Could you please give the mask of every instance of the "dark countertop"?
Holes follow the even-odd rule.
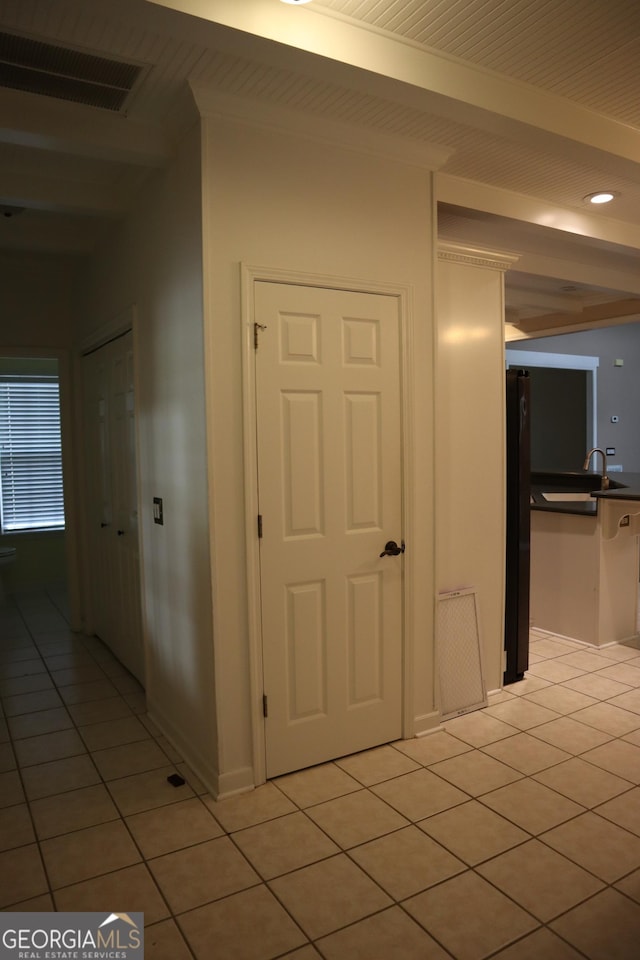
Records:
[[[601,474],[577,471],[560,473],[548,472],[533,472],[531,476],[531,510],[596,517],[599,499],[624,500],[640,500],[640,474],[632,473],[615,473],[609,476],[611,488],[607,490],[601,490]],[[542,497],[543,492],[567,492],[569,491],[590,492],[596,499],[592,501],[573,501],[549,502]]]
[[[622,485],[622,488],[611,489],[603,491],[599,490],[594,493],[594,496],[605,499],[620,500],[640,500],[640,474],[634,473],[625,473],[623,472],[610,475],[610,479]]]

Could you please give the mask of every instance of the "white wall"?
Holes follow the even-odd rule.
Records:
[[[638,374],[640,363],[640,323],[630,323],[616,326],[564,335],[520,341],[513,341],[508,344],[508,349],[599,357],[600,362],[597,373],[597,431],[598,447],[615,447],[617,453],[609,458],[610,463],[620,464],[626,472],[640,472],[640,434],[638,430],[638,411],[640,407],[640,378]],[[615,360],[622,360],[624,365],[616,366]],[[617,422],[611,423],[611,416],[619,417]],[[574,469],[580,469],[580,463]]]
[[[136,410],[139,438],[139,485],[141,544],[144,559],[142,589],[147,650],[147,700],[150,713],[212,790],[217,778],[217,751],[207,503],[203,348],[200,135],[195,127],[181,146],[170,168],[156,175],[140,196],[137,206],[125,223],[114,228],[91,262],[83,303],[83,323],[77,332],[77,341],[86,342],[90,335],[135,306]],[[153,524],[152,497],[164,498],[164,526]]]
[[[252,756],[245,544],[242,383],[242,345],[240,263],[311,273],[411,285],[414,329],[411,353],[416,372],[407,399],[416,427],[416,443],[411,453],[411,487],[413,498],[413,529],[407,531],[407,544],[419,586],[411,600],[409,629],[414,666],[411,714],[413,733],[431,723],[434,709],[432,646],[433,584],[432,383],[432,216],[431,175],[427,170],[300,137],[256,128],[233,120],[204,120],[205,250],[208,413],[216,649],[217,692],[222,790],[237,789],[252,782]]]
[[[2,322],[0,334],[0,346],[16,348],[54,348],[58,350],[71,347],[74,317],[74,287],[83,262],[78,258],[32,253],[25,253],[2,251],[0,255],[0,288],[2,292]]]
[[[468,252],[449,244],[438,263],[437,279],[436,522],[436,588],[439,593],[469,587],[476,588],[484,678],[488,691],[502,686],[505,556],[505,495],[504,320],[503,271],[508,264],[487,253],[484,264],[478,250]]]
[[[409,595],[407,632],[413,667],[407,734],[423,732],[437,721],[433,647],[434,582],[439,590],[470,583],[479,587],[487,686],[500,686],[504,553],[502,458],[503,403],[502,276],[499,270],[444,262],[439,268],[438,364],[440,369],[438,455],[438,574],[434,569],[433,371],[434,367],[432,177],[424,168],[230,120],[203,120],[202,208],[197,133],[188,138],[172,168],[156,178],[123,228],[116,229],[94,260],[87,284],[85,318],[79,339],[136,303],[139,378],[138,409],[141,443],[141,517],[148,644],[148,693],[151,710],[213,792],[226,794],[254,783],[245,545],[242,380],[241,264],[407,286],[410,291],[412,376],[406,384],[406,406],[415,437],[409,457],[407,559],[417,588]],[[152,525],[151,497],[164,497],[165,527]],[[482,399],[468,390],[468,377],[482,376]],[[201,209],[204,213],[202,264],[200,243]],[[495,427],[487,428],[487,413],[495,415]],[[203,295],[205,368],[202,359]]]

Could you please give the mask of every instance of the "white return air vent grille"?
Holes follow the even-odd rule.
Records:
[[[144,69],[141,65],[106,58],[76,49],[55,45],[36,39],[0,31],[0,86],[101,108],[117,112],[122,110],[127,98],[139,79]]]
[[[480,642],[475,589],[466,589],[438,595],[437,612],[437,650],[440,685],[440,707],[442,718],[447,719],[486,706],[487,702],[482,672]]]

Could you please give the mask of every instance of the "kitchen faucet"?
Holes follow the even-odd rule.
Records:
[[[602,457],[602,469],[601,490],[608,490],[610,481],[606,473],[606,456],[604,452],[601,448],[593,448],[588,452],[583,465],[583,470],[588,470],[591,458],[596,453],[600,453]]]

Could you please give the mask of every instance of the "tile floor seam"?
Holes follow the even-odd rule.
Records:
[[[427,890],[431,890],[443,885],[453,878],[450,876],[446,877],[427,885],[404,897],[398,898],[383,887],[367,869],[367,868],[350,857],[351,860],[371,879],[379,886],[386,895],[392,898],[394,905],[400,906],[408,900],[423,893]],[[460,871],[452,876],[459,876],[474,869],[464,862],[465,869]],[[350,851],[341,851],[349,856]]]
[[[536,926],[527,932],[526,936],[530,935],[543,926],[543,921],[536,917],[507,893],[506,893],[471,867],[468,872],[479,878],[481,882],[486,883],[490,886],[499,894],[509,900],[520,910],[527,914],[534,922]],[[408,915],[423,927],[430,937],[436,938],[434,932],[421,924],[418,918],[409,913]],[[430,891],[434,889],[438,886],[442,886],[449,881],[444,880],[432,887],[426,888]],[[511,945],[513,941],[508,943],[504,943],[498,948],[498,952]],[[402,906],[412,899],[413,895],[396,905]],[[487,954],[477,959],[480,960],[486,960]]]
[[[173,910],[162,888],[156,879],[149,866],[150,861],[158,858],[147,858],[136,838],[127,821],[127,815],[123,813],[115,797],[109,788],[109,783],[122,779],[127,779],[128,776],[134,776],[137,774],[127,774],[122,777],[114,778],[110,781],[104,779],[98,767],[94,764],[101,779],[102,784],[106,789],[110,796],[118,813],[118,818],[123,824],[130,838],[138,851],[140,858],[139,862],[145,867],[149,874],[151,881],[154,885],[167,910],[169,916],[175,921],[178,915]],[[197,800],[218,825],[222,829],[224,829],[215,818],[215,816],[209,809],[202,799],[194,792],[192,797],[188,798]],[[176,800],[163,805],[165,807],[173,806],[183,801],[179,797]],[[135,812],[140,813],[152,812],[157,809],[157,806]],[[173,767],[175,772],[177,772],[176,766],[172,760],[167,757],[167,764]],[[182,849],[186,850],[199,844],[192,844],[185,847],[170,851],[173,853]],[[109,873],[116,874],[121,867],[100,876],[105,876]],[[150,736],[150,739],[156,743],[159,738]],[[89,751],[90,755],[97,751]],[[161,767],[151,769],[163,769]],[[136,814],[130,814],[131,817]],[[188,944],[185,937],[185,942]]]
[[[567,945],[567,947],[573,950],[581,957],[585,958],[585,960],[592,960],[588,955],[584,953],[568,941],[555,931],[553,931],[548,923],[542,923],[541,926],[536,930],[546,930],[558,937]],[[506,948],[501,947],[480,960],[494,960],[494,958],[499,958],[501,952]],[[510,946],[514,946],[525,941],[531,934],[528,933],[512,942]]]
[[[406,815],[400,814],[407,822],[367,840],[362,840],[355,844],[351,845],[348,849],[353,849],[370,842],[380,836],[388,836],[407,828],[413,821],[407,820]],[[350,797],[357,796],[361,793],[365,793],[382,803],[395,813],[399,813],[385,800],[379,797],[372,791],[368,787],[364,787],[362,791],[356,791],[345,796]],[[344,850],[340,842],[333,837],[323,826],[307,814],[308,819],[330,839]],[[309,809],[314,809],[314,808],[305,808],[304,814]],[[344,799],[341,797],[337,797],[336,800]],[[318,804],[314,807],[322,806],[322,804]],[[329,803],[333,801],[323,801]]]
[[[53,885],[42,848],[42,839],[39,834],[33,814],[32,805],[33,801],[29,799],[22,774],[23,766],[19,764],[15,751],[14,741],[11,734],[10,728],[8,732],[16,763],[16,769],[18,773],[28,812],[33,833],[38,850],[40,861],[48,887],[47,893],[56,904],[56,892],[75,885],[75,882],[71,884],[67,884],[57,888]],[[119,807],[108,786],[108,782],[103,778],[101,773],[93,759],[93,753],[96,751],[92,751],[85,745],[86,748],[84,752],[92,763],[101,783],[110,795],[118,813],[118,817],[106,822],[114,823],[119,821],[124,827],[130,839],[133,843],[140,856],[139,863],[143,863],[148,870],[147,862]],[[169,913],[173,918],[173,914],[161,889],[155,881],[152,874],[150,873],[151,878],[157,888],[159,896],[162,898]],[[76,830],[69,830],[57,836],[68,836],[73,834],[82,832],[83,829],[92,829],[83,827]],[[79,726],[67,710],[69,716],[73,725],[72,729],[81,737]],[[102,874],[96,874],[91,879],[117,873],[120,868],[110,871],[106,871]],[[52,675],[44,658],[42,658],[48,671],[50,676]],[[53,677],[51,677],[52,682],[57,690],[57,685]],[[60,796],[63,794],[51,794],[50,797]],[[167,764],[174,765],[167,757]],[[32,843],[21,845],[31,847]],[[65,711],[67,708],[67,703],[63,704]],[[75,791],[65,791],[65,793],[70,792],[77,792]],[[41,799],[50,799],[47,796]],[[83,786],[77,790],[85,789]],[[48,761],[40,761],[45,764]],[[41,764],[34,764],[33,766],[37,766]],[[21,902],[17,900],[17,905]],[[102,668],[98,665],[101,672]],[[25,625],[28,631],[28,626]]]
[[[472,868],[474,873],[483,881],[487,883],[491,886],[498,892],[510,900],[518,907],[529,915],[540,926],[547,926],[573,910],[575,907],[587,902],[612,886],[601,880],[602,886],[600,889],[578,901],[547,920],[544,920],[534,914],[511,894],[499,886],[490,879]]]
[[[403,901],[397,901],[377,913],[383,913],[396,907],[401,909],[406,917],[427,933],[429,937],[435,941],[442,950],[446,952],[448,956],[456,960],[455,955],[448,950],[444,943],[438,940],[437,936],[433,931],[428,929],[415,917],[406,909],[404,902],[412,898],[408,897]],[[357,920],[345,925],[340,930],[332,931],[331,935],[356,926],[362,921]],[[315,941],[312,941],[316,949],[321,949]],[[369,916],[375,916],[375,913]],[[322,954],[323,957],[327,955]]]
[[[174,919],[174,915],[159,884],[156,881],[148,866],[148,862],[145,857],[129,827],[124,816],[120,812],[116,805],[118,812],[118,817],[110,822],[121,822],[140,855],[140,859],[136,863],[126,865],[128,866],[143,865],[149,874],[150,878],[156,889],[159,896],[163,902],[170,917]],[[100,874],[96,874],[83,881],[79,881],[75,880],[71,883],[54,888],[49,879],[50,892],[53,902],[57,905],[57,901],[56,894],[73,887],[80,883],[102,878],[118,874],[124,867],[118,867],[112,870]],[[73,833],[80,833],[84,827],[76,831],[68,831],[60,836],[67,836]]]
[[[12,747],[16,764],[16,771],[19,778],[23,796],[29,818],[34,840],[22,846],[25,847],[36,844],[41,867],[47,884],[47,892],[53,901],[52,886],[51,881],[42,850],[38,834],[31,804],[28,799],[21,767],[19,766],[9,725],[8,730],[9,741]],[[5,911],[10,904],[1,908]],[[17,905],[21,901],[16,901]]]
[[[629,780],[625,777],[622,777],[621,774],[615,774],[613,773],[605,767],[603,767],[591,760],[583,754],[579,758],[584,762],[589,764],[596,769],[610,774],[614,776],[617,776],[621,779],[629,783],[629,789],[624,791],[620,795],[627,793],[640,785],[640,780],[636,782]],[[610,741],[606,744],[603,744],[603,746],[620,741],[623,742],[621,738],[615,738],[614,740]],[[589,750],[584,753],[590,752]]]
[[[579,723],[587,730],[598,730],[599,733],[605,733],[605,731],[601,731],[594,727],[586,723],[582,720],[579,720],[572,716],[567,717],[562,717],[559,719],[572,719],[574,722]],[[536,728],[533,728],[527,732],[536,737],[544,742],[543,738],[535,733]],[[610,740],[621,739],[614,735],[610,734],[606,734]],[[588,747],[582,753],[586,752],[592,747]],[[545,724],[541,724],[540,727],[545,726]],[[581,754],[575,754],[576,757]]]
[[[285,903],[271,886],[268,881],[265,886],[268,886],[271,893],[278,901],[280,905],[296,924],[304,935],[308,938],[309,943],[315,946],[319,949],[316,945],[316,941],[354,926],[369,918],[385,912],[395,906],[401,906],[397,901],[392,900],[392,903],[379,910],[373,910],[344,925],[334,928],[328,933],[312,939],[307,933],[291,912]],[[373,878],[369,877],[376,885],[385,896],[390,896]],[[335,854],[333,858],[346,854],[346,851],[340,851],[340,854]],[[299,871],[297,870],[291,872],[294,873]],[[356,868],[360,865],[355,864]],[[298,870],[306,869],[303,867]]]
[[[171,915],[162,921],[157,921],[160,923],[170,920],[175,924],[179,931],[186,947],[192,960],[200,960],[192,949],[186,936],[182,931],[179,925],[177,917]],[[149,927],[145,926],[145,935],[148,931]],[[151,924],[150,927],[156,926],[158,924]],[[277,960],[277,958],[273,959]]]
[[[343,854],[347,856],[353,862],[355,866],[362,870],[381,890],[384,894],[392,899],[393,905],[398,906],[404,909],[408,916],[421,926],[420,921],[407,912],[403,905],[407,901],[423,893],[427,890],[432,890],[439,886],[446,884],[450,877],[445,878],[427,886],[401,899],[398,899],[377,881],[375,877],[367,870],[367,868],[351,857],[351,851],[365,845],[372,841],[364,841],[364,842],[348,849],[341,848],[341,854],[333,854],[333,858],[337,857]],[[542,925],[542,922],[516,900],[477,871],[475,867],[480,866],[492,859],[496,859],[502,854],[499,854],[494,857],[488,858],[488,860],[482,862],[474,865],[469,865],[465,863],[465,870],[461,872],[472,872],[483,881],[490,884],[495,889],[516,904],[520,909],[525,911],[537,924]],[[339,932],[339,930],[345,929],[356,924],[366,918],[360,918],[358,920],[332,931],[332,933]],[[528,843],[533,839],[537,839],[536,835],[530,835],[527,839],[516,845],[513,849]],[[433,932],[424,927],[422,928],[434,939],[436,939]],[[306,868],[303,866],[289,872],[294,873],[303,871]],[[391,833],[398,832],[407,827],[403,827]],[[411,821],[411,825],[417,826],[416,821]],[[376,911],[368,916],[373,916],[377,912],[384,912],[382,911]],[[478,799],[470,796],[469,799]],[[446,850],[446,846],[442,848]],[[563,912],[557,916],[561,916]],[[442,844],[437,844],[442,847]],[[389,834],[385,834],[387,837]],[[332,859],[330,857],[326,859]],[[388,907],[384,909],[390,909]],[[555,916],[553,919],[557,919]],[[287,874],[282,875],[286,876]],[[278,878],[270,878],[274,879]]]
[[[516,772],[520,772],[523,778],[528,778],[535,777],[536,775],[560,766],[572,757],[566,759],[557,761],[529,774],[524,774],[511,764],[508,759],[501,759],[500,762],[508,766]],[[589,747],[580,754],[573,755],[575,759],[580,759],[601,771],[612,773],[606,768],[601,766],[588,759],[585,754],[596,748]],[[601,746],[609,745],[618,741],[626,742],[620,737],[614,737]],[[494,746],[492,744],[488,744],[478,748],[482,752],[487,753],[486,747]],[[628,781],[630,790],[639,785],[631,781]],[[523,731],[532,736],[536,734],[531,730]],[[547,743],[539,737],[541,743]],[[617,774],[611,774],[615,776],[621,776]],[[505,738],[507,741],[512,738]],[[620,777],[622,780],[627,778]],[[492,756],[490,753],[486,755]],[[622,792],[629,792],[628,790]]]
[[[596,808],[594,807],[586,806],[578,800],[572,800],[572,802],[583,808],[571,817],[561,821],[561,824],[569,823],[574,820],[582,816],[586,813],[591,812]],[[619,796],[623,796],[627,793],[631,793],[634,789],[634,785],[630,783],[630,789],[616,795],[603,801],[598,801],[597,806],[601,806],[603,803],[607,803],[609,799],[615,799]],[[549,786],[548,784],[542,784],[546,789],[556,793],[559,799],[570,799],[554,787]],[[522,830],[526,830],[527,828],[516,821],[509,821],[512,822]],[[482,804],[482,796],[480,796],[475,798]],[[499,814],[507,819],[509,819],[506,813]],[[539,834],[532,834],[533,837],[539,837]],[[491,794],[483,794],[484,797],[488,797]],[[532,776],[526,779],[533,779]]]
[[[560,852],[548,842],[544,838],[544,834],[536,836],[536,839],[545,845],[548,849],[553,851],[591,875],[605,885],[605,888],[614,888],[617,883],[636,872],[640,867],[640,862],[627,873],[610,881],[605,880],[588,867],[577,860],[572,858],[571,854],[564,851]],[[564,823],[559,826],[564,826]]]
[[[204,902],[195,905],[181,911],[174,912],[168,903],[171,917],[179,924],[180,918],[202,908],[212,904],[220,904],[247,890],[263,887],[267,888],[272,897],[276,900],[281,908],[300,931],[307,940],[307,944],[314,944],[293,914],[271,886],[270,881],[260,878],[259,882],[254,883],[250,885]],[[306,868],[301,867],[289,872],[294,873]],[[257,869],[247,860],[248,864],[257,873]],[[326,859],[330,859],[340,854],[334,854]],[[187,943],[188,943],[186,933],[182,933]],[[285,956],[289,951],[280,955]],[[274,880],[279,878],[270,878]]]
[[[402,909],[404,914],[410,919],[417,924],[439,945],[453,960],[457,960],[454,954],[449,951],[444,942],[438,939],[437,934],[432,930],[430,930],[419,921],[419,919],[411,914],[403,903],[396,904]]]
[[[285,903],[279,899],[277,892],[271,887],[271,882],[280,878],[286,876],[304,871],[307,867],[320,862],[337,858],[341,856],[345,856],[352,862],[355,867],[363,872],[381,891],[386,896],[391,898],[392,904],[378,911],[374,911],[353,921],[341,927],[337,927],[331,931],[332,935],[348,928],[356,925],[368,917],[374,916],[378,913],[382,913],[394,906],[398,906],[402,908],[403,901],[396,898],[385,888],[380,883],[365,867],[351,856],[351,851],[370,844],[374,840],[367,840],[348,848],[345,848],[338,844],[340,848],[338,853],[331,854],[326,857],[315,860],[311,864],[307,864],[281,874],[264,880],[265,883],[284,909],[295,921],[295,917],[290,913]],[[309,822],[317,827],[331,840],[335,843],[338,843],[330,834],[326,832],[322,826],[314,821],[306,814],[306,810],[311,809],[315,806],[320,806],[324,801],[321,802],[305,808],[299,808],[299,812],[306,816]],[[416,825],[412,820],[410,823],[380,836],[389,836],[407,829],[407,826]],[[446,879],[430,885],[410,896],[412,896],[445,882]],[[427,930],[426,932],[434,939],[436,939],[433,933]],[[416,922],[418,922],[409,914],[405,911],[406,915]],[[258,869],[255,865],[251,864],[257,873]],[[441,844],[437,845],[445,849]],[[300,928],[305,935],[304,929]],[[350,796],[354,794],[348,794],[345,796]],[[405,897],[404,900],[409,899],[409,897]],[[310,942],[315,944],[315,942],[310,940]],[[378,839],[381,837],[377,837],[373,839]]]
[[[424,822],[439,814],[433,814],[426,818],[414,818],[396,807],[385,798],[379,796],[370,788],[397,779],[401,775],[384,778],[370,784],[364,783],[353,774],[348,774],[358,785],[358,789],[329,799],[338,799],[359,794],[366,792],[408,820],[406,824],[376,835],[373,839],[360,841],[346,849],[338,842],[339,852],[312,862],[317,863],[343,855],[377,887],[390,901],[390,905],[367,914],[357,920],[338,928],[334,932],[356,926],[362,920],[384,913],[394,906],[399,906],[407,917],[420,926],[430,937],[436,941],[449,956],[454,956],[445,944],[435,938],[433,932],[423,925],[411,914],[402,905],[415,894],[408,897],[400,898],[389,893],[362,864],[356,861],[351,854],[376,840],[391,836],[402,832],[411,826],[420,829],[419,824]],[[637,901],[623,890],[618,890],[615,885],[633,875],[636,871],[632,869],[621,876],[610,882],[605,881],[580,863],[572,858],[570,853],[561,852],[552,846],[543,839],[544,832],[551,832],[547,830],[536,834],[517,824],[515,825],[527,835],[526,839],[512,845],[508,850],[516,850],[519,846],[523,846],[532,840],[539,840],[543,846],[571,864],[576,866],[595,879],[601,884],[601,889],[595,893],[579,901],[581,905],[598,896],[603,891],[610,890],[623,897],[629,904],[637,905]],[[430,836],[430,840],[443,850],[450,853],[462,863],[464,868],[462,872],[453,876],[460,876],[471,873],[477,876],[519,907],[519,909],[530,915],[536,924],[535,931],[543,928],[549,930],[578,952],[583,953],[566,939],[551,929],[550,925],[573,910],[577,906],[576,904],[557,914],[548,922],[541,921],[520,904],[516,898],[483,876],[477,868],[481,867],[500,857],[503,854],[496,854],[479,861],[472,865],[462,859],[436,838]],[[278,898],[271,886],[271,881],[264,879],[259,869],[243,851],[233,837],[249,827],[235,829],[228,829],[218,821],[212,809],[202,800],[202,796],[197,791],[193,791],[193,795],[189,798],[197,800],[213,819],[224,835],[230,839],[234,848],[251,868],[259,879],[253,886],[244,889],[251,889],[262,886],[266,887],[281,905],[283,909],[306,939],[307,943],[314,942],[307,935],[291,913]],[[139,865],[143,865],[150,874],[148,863],[155,858],[144,856],[142,848],[137,841],[127,821],[127,817],[135,814],[128,815],[123,812],[109,788],[109,783],[124,779],[137,774],[128,774],[108,780],[104,778],[94,759],[94,754],[105,748],[90,749],[87,743],[82,755],[86,754],[93,765],[98,777],[97,784],[103,786],[115,805],[118,815],[114,820],[102,822],[112,822],[121,821],[124,825],[126,833],[140,856]],[[491,812],[496,813],[488,804],[483,804],[483,799],[495,791],[492,789],[486,792],[470,792],[458,786],[454,780],[450,780],[431,769],[436,764],[443,761],[438,759],[429,762],[413,761],[414,762],[418,763],[418,770],[426,770],[446,784],[455,787],[460,793],[465,795],[465,801],[459,801],[457,805],[463,805],[470,802],[479,803]],[[448,736],[456,740],[463,746],[469,748],[463,755],[475,752],[496,761],[518,775],[518,781],[534,780],[535,774],[524,774],[506,760],[492,756],[486,749],[494,744],[488,743],[475,746],[449,732]],[[295,811],[304,815],[306,821],[311,824],[332,842],[336,842],[334,838],[318,823],[311,817],[307,811],[331,801],[325,799],[302,806],[279,788],[277,782],[273,781],[274,785],[282,796],[293,805]],[[28,798],[25,792],[24,803],[29,811],[30,822],[38,847],[40,859],[49,888],[49,895],[55,900],[55,893],[52,889],[50,879],[46,870],[46,865],[40,845],[41,841],[36,830],[31,805],[35,801]],[[583,807],[581,812],[561,822],[562,826],[583,816],[585,812],[592,813],[597,816],[597,808],[610,800],[606,800],[594,805]],[[154,879],[155,884],[167,910],[167,917],[174,921],[181,930],[178,920],[182,913],[174,913],[167,902],[161,889]],[[535,727],[522,729],[514,727],[513,732],[508,736],[492,743],[504,742],[518,735],[525,734],[535,737]],[[19,779],[24,793],[24,783],[21,772],[23,765],[19,764],[15,749],[15,742],[9,729],[9,743],[14,754],[14,758]],[[146,739],[153,741],[156,745],[167,757],[167,767],[174,767],[178,765],[167,753],[158,741],[161,737],[152,734]],[[586,758],[585,763],[604,775],[620,779],[621,775],[608,770]],[[79,735],[84,743],[81,731],[81,726],[90,726],[94,724],[81,724],[67,711],[67,703],[62,703],[72,722],[71,729]],[[608,738],[603,745],[629,742],[622,739],[626,734],[621,734],[616,736],[608,735]],[[629,787],[619,794],[615,794],[611,799],[617,799],[633,792],[637,785],[631,781],[627,781]],[[164,804],[160,808],[156,807],[146,808],[139,813],[149,812],[173,806],[181,801],[177,799]],[[614,824],[616,828],[623,830],[631,837],[640,835],[622,826],[615,821],[602,818],[605,822]],[[433,889],[447,882],[448,878],[440,880],[423,888],[420,892]],[[193,957],[197,958],[197,953],[191,948],[185,932],[184,937],[186,948]],[[288,814],[282,814],[275,817],[269,817],[261,823],[268,823],[285,818]],[[484,955],[488,958],[496,956],[504,949],[504,945],[492,951]],[[281,876],[287,876],[306,868],[301,867],[294,870],[290,870],[270,879],[277,879]],[[542,769],[535,772],[540,773],[558,766],[567,761],[560,761]],[[199,841],[201,842],[177,848],[171,851],[185,850],[208,841]],[[130,716],[138,718],[146,726],[138,713],[131,708]],[[566,796],[550,786],[545,788],[558,794],[560,799]],[[558,714],[559,718],[572,718],[572,712]],[[80,832],[84,827],[77,830],[67,830],[63,836]],[[525,940],[531,932],[515,939],[512,943]],[[580,720],[574,722],[579,723],[587,729],[596,729]],[[63,796],[68,793],[84,789],[80,787],[75,790],[52,795],[53,796]],[[613,665],[620,665],[627,661],[621,660],[610,660]],[[233,894],[207,902],[218,902],[234,895]],[[578,753],[572,755],[570,759],[582,759],[582,755]],[[56,691],[60,689],[55,678],[51,677]],[[399,755],[405,757],[409,756],[396,747],[396,751]],[[126,702],[124,694],[118,689],[118,696]],[[550,683],[548,687],[555,686],[562,687],[562,683]],[[500,813],[499,815],[508,822],[516,822],[509,821],[508,817]],[[456,808],[456,804],[452,807],[446,807],[442,812]],[[118,873],[118,870],[110,871],[108,875]],[[441,732],[446,732],[446,725],[443,725]],[[547,742],[538,737],[540,744]],[[581,753],[585,753],[594,748],[588,748]],[[150,770],[161,769],[163,767],[154,767]],[[38,766],[38,762],[29,766]],[[316,948],[321,951],[319,944]],[[105,678],[110,679],[106,673]],[[29,846],[32,844],[26,844],[22,846]],[[598,702],[606,702],[605,699]],[[616,707],[621,710],[625,708]],[[141,740],[133,742],[144,742]],[[43,760],[42,764],[48,762]],[[281,956],[285,956],[285,952]]]

